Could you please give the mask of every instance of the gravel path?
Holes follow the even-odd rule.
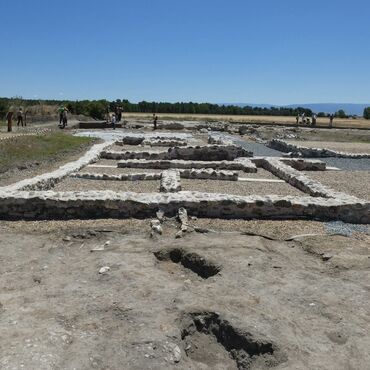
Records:
[[[319,159],[325,162],[328,166],[340,168],[340,169],[350,171],[370,171],[370,159],[360,159],[338,158],[312,158],[315,159]],[[242,139],[228,135],[223,135],[225,138],[230,139],[235,143],[233,144],[239,145],[245,149],[253,152],[255,156],[265,156],[280,157],[285,153],[269,148],[262,144],[252,142],[248,142]],[[301,145],[305,145],[306,142],[302,142]],[[350,144],[353,145],[353,143]]]
[[[53,188],[49,190],[56,191],[78,191],[97,190],[95,191],[111,190],[117,192],[129,192],[146,193],[159,192],[160,186],[160,181],[148,180],[150,181],[115,181],[93,180],[71,178],[67,178],[59,183]]]
[[[242,147],[242,148],[252,152],[254,156],[262,156],[281,157],[282,153],[279,151],[269,148],[266,146],[262,144],[250,141],[247,141],[238,137],[233,136],[225,134],[219,134],[224,138],[230,140],[236,145],[238,145]]]
[[[348,171],[370,171],[370,159],[368,158],[360,159],[338,158],[316,158],[314,159],[319,159],[325,162],[328,166],[340,168],[340,169]]]
[[[330,149],[343,152],[354,153],[370,153],[370,143],[343,142],[310,141],[287,140],[290,144],[312,148],[321,148]]]
[[[370,200],[370,172],[366,171],[317,171],[312,171],[308,172],[305,172],[308,177],[321,183],[335,190],[349,194],[358,197],[362,199]]]
[[[258,195],[279,195],[284,196],[288,195],[297,196],[307,196],[307,195],[286,183],[256,183],[248,182],[230,181],[208,180],[197,180],[181,179],[182,189],[184,191],[196,191],[210,193],[232,194],[241,196]]]

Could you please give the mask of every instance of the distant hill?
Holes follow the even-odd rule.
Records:
[[[355,115],[362,116],[365,107],[370,107],[370,103],[368,104],[363,104],[341,103],[318,103],[306,104],[302,104],[280,105],[282,106],[271,104],[263,104],[241,103],[232,103],[224,105],[234,105],[242,107],[247,106],[267,108],[274,107],[282,107],[295,108],[300,107],[310,109],[315,112],[334,113],[341,109],[342,109],[349,115]]]

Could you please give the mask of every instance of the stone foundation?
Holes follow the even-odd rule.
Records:
[[[168,169],[172,168],[183,169],[203,169],[210,168],[220,170],[229,170],[242,171],[252,173],[256,173],[257,169],[255,165],[248,159],[241,158],[243,160],[227,161],[195,161],[173,160],[130,160],[122,161],[118,162],[118,168],[130,168],[153,169]]]
[[[370,204],[362,201],[355,202],[332,199],[305,197],[253,196],[243,197],[221,194],[213,194],[193,192],[161,193],[118,193],[110,191],[67,192],[59,193],[50,191],[30,192],[18,191],[8,192],[0,191],[0,219],[8,220],[61,219],[129,218],[155,218],[156,212],[160,209],[164,211],[167,216],[176,216],[178,208],[185,207],[189,214],[198,217],[233,219],[249,219],[260,218],[273,219],[291,219],[338,220],[355,223],[370,223]]]
[[[130,159],[166,159],[170,160],[171,159],[199,161],[220,161],[224,160],[231,161],[239,157],[250,157],[254,154],[234,145],[210,145],[206,146],[174,147],[162,152],[152,152],[148,151],[136,152],[128,152],[112,151],[108,150],[101,153],[101,157],[105,159],[121,160]]]
[[[355,202],[359,201],[357,198],[343,193],[337,192],[325,186],[320,183],[310,179],[306,175],[301,173],[293,168],[281,162],[280,160],[272,158],[267,158],[262,162],[262,167],[272,173],[276,176],[282,179],[291,185],[308,194],[314,197],[320,197],[337,199],[340,201],[350,201]]]
[[[336,151],[334,150],[318,148],[309,148],[304,146],[300,146],[293,144],[291,144],[285,141],[277,139],[272,139],[268,144],[269,147],[280,151],[290,153],[295,156],[299,156],[311,158],[314,157],[320,157],[324,158],[326,157],[349,158],[355,159],[364,158],[370,158],[370,153],[349,153]]]

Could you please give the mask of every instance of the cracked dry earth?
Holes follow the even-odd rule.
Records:
[[[240,232],[185,233],[182,239],[175,239],[179,225],[172,219],[165,221],[163,236],[150,237],[149,221],[104,221],[104,227],[94,220],[94,227],[82,226],[77,222],[69,222],[67,227],[59,222],[29,223],[0,223],[0,281],[1,285],[0,302],[0,369],[138,369],[368,369],[370,361],[370,246],[366,237],[312,236],[293,241],[271,240],[265,237],[244,235]],[[281,228],[294,226],[294,221],[281,222]],[[101,267],[110,268],[99,275]]]

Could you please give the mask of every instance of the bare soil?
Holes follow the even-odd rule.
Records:
[[[7,369],[165,369],[366,369],[369,363],[370,299],[370,243],[362,238],[323,235],[303,238],[296,241],[271,240],[263,236],[244,235],[240,232],[190,233],[179,239],[174,239],[179,226],[174,218],[164,222],[164,236],[150,237],[149,221],[123,220],[52,222],[0,222],[0,285],[0,326],[2,334],[0,341],[0,368]],[[273,229],[290,230],[290,235],[304,231],[300,222],[255,223],[244,221],[245,229],[268,233]],[[180,261],[157,257],[163,250],[182,250]],[[199,275],[211,266],[217,266],[218,272],[206,278]],[[98,272],[105,265],[111,269],[104,274]],[[321,224],[306,222],[307,227],[314,228]]]

